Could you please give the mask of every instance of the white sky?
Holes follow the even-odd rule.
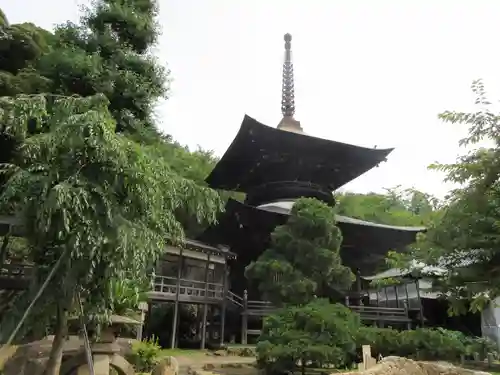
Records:
[[[162,63],[168,64],[174,80],[170,99],[159,106],[158,113],[161,128],[182,143],[214,150],[221,156],[236,134],[245,113],[270,126],[276,126],[280,119],[281,71],[283,55],[283,34],[289,32],[293,35],[292,48],[295,67],[296,93],[296,115],[307,134],[370,147],[397,147],[387,162],[347,185],[346,189],[360,192],[375,191],[394,186],[412,187],[442,196],[448,187],[442,183],[442,176],[426,169],[428,163],[453,161],[459,150],[456,142],[464,132],[456,126],[441,124],[436,115],[443,110],[468,110],[473,102],[470,86],[473,79],[483,78],[492,97],[499,99],[500,55],[497,51],[500,32],[500,1],[496,0],[341,0],[160,0],[160,23],[164,32],[156,52]],[[86,0],[0,0],[0,4],[11,23],[29,21],[48,29],[61,22],[78,19],[79,7]]]

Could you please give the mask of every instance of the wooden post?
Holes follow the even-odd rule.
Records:
[[[174,349],[176,345],[177,332],[178,322],[179,298],[180,292],[180,280],[182,276],[183,259],[182,258],[183,250],[181,247],[179,254],[178,265],[176,285],[176,296],[174,306],[174,314],[172,323],[171,336],[171,349]]]
[[[419,315],[421,326],[422,329],[424,327],[424,323],[423,308],[421,299],[420,294],[419,286],[419,282],[418,278],[415,282],[416,287],[417,295],[419,306]]]
[[[407,301],[403,301],[403,305],[404,305],[405,312],[407,319],[409,319],[409,318],[408,302]],[[408,320],[407,325],[407,329],[410,330],[411,330],[411,322]]]
[[[360,271],[358,268],[356,271],[356,289],[358,300],[358,305],[360,305],[361,299],[362,286],[361,281]]]
[[[492,353],[487,353],[487,358],[488,368],[491,368],[493,364],[494,360],[494,357]]]
[[[349,296],[345,296],[345,304],[348,308],[350,305]]]
[[[409,308],[410,306],[409,298],[408,289],[408,284],[406,281],[404,285],[405,287],[405,289],[406,299],[408,303]]]
[[[226,312],[227,303],[228,283],[228,272],[227,257],[225,258],[224,271],[223,285],[222,298],[221,314],[220,323],[220,345],[222,346],[224,343],[225,328]]]
[[[241,338],[241,344],[246,346],[247,342],[248,319],[248,294],[247,290],[244,290],[243,299],[242,323]]]
[[[205,350],[206,342],[206,335],[207,321],[208,305],[207,301],[208,295],[208,278],[209,272],[210,258],[210,254],[208,254],[207,257],[207,261],[205,269],[205,286],[204,301],[205,301],[203,309],[202,331],[201,344],[200,348]]]
[[[397,287],[398,286],[394,285],[395,298],[396,302],[396,306],[397,308],[401,307],[399,305],[399,301]]]

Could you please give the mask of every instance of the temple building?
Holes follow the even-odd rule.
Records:
[[[199,240],[212,244],[225,244],[238,256],[230,265],[230,280],[231,290],[239,294],[247,289],[251,298],[258,297],[256,289],[247,284],[244,274],[245,267],[252,261],[256,260],[269,244],[270,234],[275,227],[286,222],[296,199],[303,197],[316,198],[331,206],[335,205],[334,191],[385,161],[393,149],[375,149],[337,142],[308,135],[299,121],[295,119],[294,75],[291,50],[291,34],[285,34],[281,111],[283,116],[277,127],[267,126],[249,116],[245,116],[236,137],[206,180],[210,188],[245,193],[245,202],[229,199],[224,213],[219,219],[219,223],[205,231]],[[336,219],[343,236],[341,251],[343,263],[354,271],[359,277],[374,275],[382,263],[388,250],[401,250],[414,241],[417,233],[423,231],[424,227],[399,227],[378,224],[338,215]]]

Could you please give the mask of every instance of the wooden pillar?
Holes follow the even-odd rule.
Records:
[[[244,290],[243,301],[242,321],[241,338],[241,344],[243,345],[247,345],[247,339],[248,333],[247,335],[248,329],[248,294],[247,290]]]
[[[405,288],[406,300],[408,304],[409,308],[410,306],[409,296],[408,289],[408,284],[405,280]]]
[[[422,303],[420,293],[419,284],[419,280],[418,278],[415,282],[417,293],[418,302],[419,306],[419,316],[421,327],[422,329],[424,326],[423,306]]]
[[[406,318],[408,319],[407,324],[407,329],[410,330],[411,330],[411,320],[410,322],[409,317],[408,303],[407,301],[403,301],[404,308],[405,310]]]
[[[396,303],[396,307],[399,308],[399,303],[398,292],[397,287],[398,286],[394,285],[395,299]]]
[[[349,296],[345,296],[345,304],[348,308],[350,305],[350,303]]]
[[[210,258],[210,254],[208,254],[207,257],[206,265],[205,270],[205,291],[204,298],[205,302],[203,308],[202,332],[201,337],[201,343],[200,347],[202,350],[205,349],[206,343],[206,335],[207,321],[208,305],[207,301],[208,295],[208,278],[209,272]]]
[[[362,286],[361,277],[359,267],[356,271],[356,289],[358,296],[358,305],[362,305],[361,304],[362,296],[361,298]]]
[[[228,283],[228,271],[227,258],[225,258],[224,271],[223,285],[222,298],[221,310],[220,321],[220,345],[222,346],[224,343],[225,328],[226,312],[227,303]]]
[[[171,348],[174,349],[176,345],[177,332],[178,322],[179,307],[180,285],[180,280],[182,276],[183,259],[182,258],[183,250],[181,247],[179,254],[178,264],[178,268],[176,284],[176,296],[174,306],[174,312],[172,324],[171,335]]]

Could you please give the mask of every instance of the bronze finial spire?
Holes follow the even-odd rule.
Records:
[[[291,60],[291,42],[292,38],[291,34],[286,33],[284,37],[285,43],[285,56],[283,65],[282,86],[282,105],[281,107],[283,116],[288,116],[292,117],[295,113],[294,83],[293,68],[293,64]]]
[[[291,57],[291,42],[292,38],[291,34],[288,33],[284,35],[285,47],[285,56],[283,65],[282,86],[282,100],[281,107],[283,118],[278,125],[278,129],[301,133],[303,132],[299,121],[296,121],[293,117],[295,113],[294,79],[293,69],[293,65]]]

